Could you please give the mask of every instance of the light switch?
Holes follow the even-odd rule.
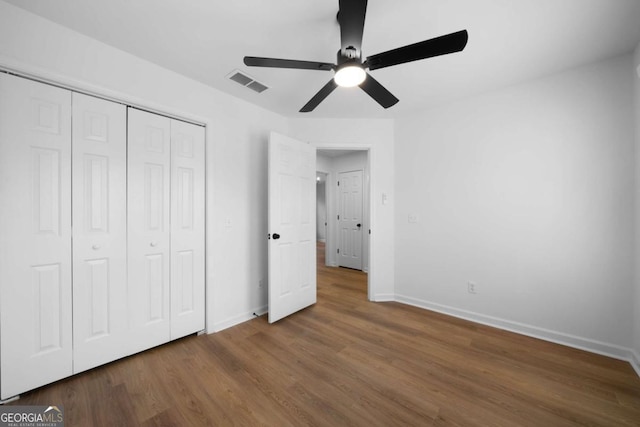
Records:
[[[382,193],[382,204],[385,205],[388,203],[388,197],[386,193]]]

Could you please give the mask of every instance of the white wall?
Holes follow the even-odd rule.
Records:
[[[46,74],[56,81],[122,99],[126,101],[184,117],[196,118],[207,123],[207,222],[207,327],[210,332],[250,318],[253,311],[264,310],[267,303],[265,288],[258,288],[259,280],[267,277],[266,228],[266,146],[269,130],[287,133],[287,121],[282,117],[222,93],[216,90],[101,43],[0,1],[0,66],[26,70],[39,75]]]
[[[328,148],[369,149],[370,160],[371,212],[371,226],[369,274],[369,299],[376,301],[392,300],[394,296],[394,176],[393,172],[394,146],[394,131],[393,120],[357,119],[311,119],[299,118],[289,120],[290,133],[293,137],[310,142],[319,148]],[[382,205],[382,193],[388,196],[388,204]]]
[[[632,58],[628,55],[434,109],[396,122],[396,257],[395,281],[398,300],[621,357],[628,357],[632,341],[634,250],[634,145]],[[477,294],[467,293],[467,281],[477,282]],[[408,215],[417,215],[417,223],[408,223]]]
[[[318,151],[316,157],[316,167],[317,171],[323,172],[325,173],[329,173],[331,168],[331,158],[325,155],[323,155],[321,151]]]
[[[634,367],[640,376],[640,261],[637,260],[640,253],[640,155],[640,42],[635,50],[633,66],[633,76],[635,84],[635,127],[636,171],[636,190],[635,195],[636,205],[635,213],[636,229],[635,254],[634,258],[636,266],[635,285],[635,315],[633,325],[634,341],[633,345],[634,355]]]

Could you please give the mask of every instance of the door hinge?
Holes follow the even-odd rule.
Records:
[[[337,181],[337,186],[340,186],[340,181]]]
[[[339,254],[340,253],[340,249],[337,249],[337,253]]]
[[[340,216],[338,213],[337,218],[339,220],[340,220]]]

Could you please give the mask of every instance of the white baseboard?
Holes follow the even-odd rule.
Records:
[[[640,377],[640,359],[631,349],[611,344],[533,326],[456,308],[418,299],[400,295],[396,295],[396,301],[402,303],[433,311],[512,332],[575,348],[630,362]]]
[[[0,400],[0,405],[3,405],[10,402],[17,401],[19,398],[20,400],[20,395],[16,395],[16,396],[11,397],[4,400]]]
[[[631,356],[629,362],[636,372],[639,377],[640,375],[640,354],[637,352],[639,351],[631,350]]]
[[[396,301],[396,297],[395,294],[375,294],[374,296],[373,294],[371,301],[376,302],[391,302]]]
[[[219,332],[223,330],[237,325],[252,319],[256,317],[256,315],[260,316],[266,313],[268,309],[266,305],[253,310],[236,316],[234,316],[229,318],[225,320],[214,323],[212,332]]]

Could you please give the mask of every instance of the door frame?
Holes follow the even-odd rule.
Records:
[[[366,228],[364,231],[369,238],[369,242],[367,246],[367,268],[362,270],[367,274],[367,299],[374,302],[374,288],[376,283],[375,276],[375,269],[371,262],[374,245],[374,235],[373,230],[375,222],[373,216],[374,208],[373,204],[372,191],[375,173],[373,166],[374,146],[367,144],[339,144],[315,144],[316,150],[316,160],[318,154],[322,154],[322,151],[327,150],[362,151],[367,153],[367,159],[365,165],[365,171],[368,173],[363,173],[363,198],[367,204],[368,210],[368,216],[366,219]],[[337,235],[337,225],[334,218],[328,218],[327,233],[327,241],[325,247],[325,264],[337,267],[337,259],[335,263],[329,263],[334,259]],[[316,171],[327,173],[326,195],[327,211],[331,212],[337,201],[336,183],[338,172],[327,172],[317,167],[317,159],[316,161]]]
[[[325,223],[324,228],[325,226],[325,245],[326,243],[328,230],[328,216],[329,210],[328,212],[327,195],[327,181],[329,176],[329,172],[324,171],[317,168],[317,160],[316,163],[316,176],[320,174],[324,175],[324,184],[325,190],[324,188],[325,207],[324,211]],[[317,220],[317,215],[318,211],[317,206],[317,201],[318,197],[317,196],[318,192],[316,190],[316,222]],[[325,246],[325,265],[327,265],[326,262],[326,244]],[[317,156],[317,150],[316,153]]]

